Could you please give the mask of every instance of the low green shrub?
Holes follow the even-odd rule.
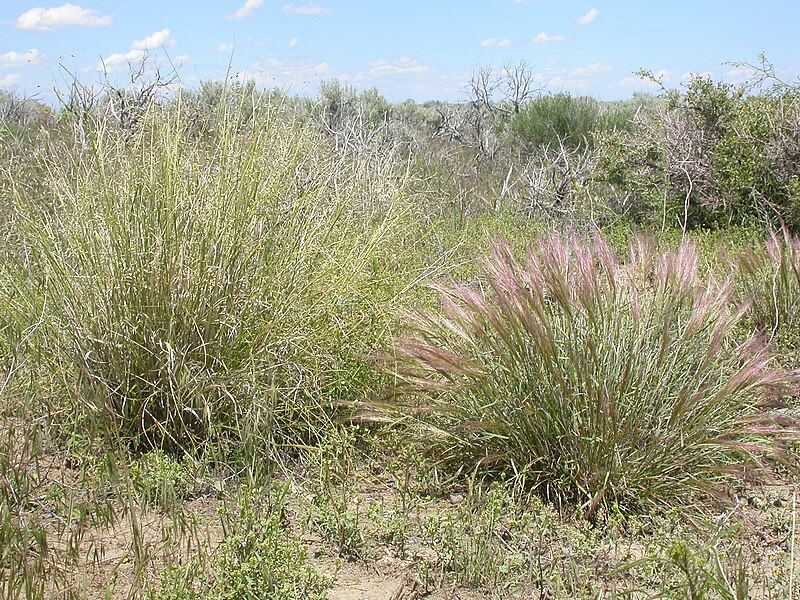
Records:
[[[594,135],[600,131],[631,130],[634,113],[631,106],[612,106],[604,108],[598,101],[589,97],[574,97],[565,93],[558,93],[539,97],[533,100],[521,111],[512,117],[509,127],[512,140],[528,154],[544,147],[558,147],[562,144],[568,148],[582,148],[594,146]]]
[[[222,600],[245,598],[269,598],[277,600],[324,600],[332,584],[330,579],[322,574],[308,562],[305,549],[283,526],[286,489],[271,492],[266,505],[259,497],[258,491],[243,490],[236,513],[227,515],[226,537],[217,551],[214,562],[218,570],[218,575],[211,586],[210,597]]]
[[[182,461],[177,461],[160,450],[156,450],[142,455],[131,466],[130,476],[132,488],[141,499],[144,504],[153,504],[165,510],[175,507],[191,496],[194,488],[192,473],[195,469],[187,457]]]
[[[206,561],[191,560],[185,565],[171,565],[165,570],[158,587],[150,591],[150,597],[156,600],[198,600],[206,598],[214,600],[264,599],[277,600],[324,600],[333,583],[330,577],[323,574],[308,561],[305,546],[284,526],[287,488],[277,485],[273,489],[265,490],[243,487],[236,507],[228,507],[221,511],[224,539]]]
[[[462,466],[512,473],[553,501],[579,504],[590,516],[602,508],[629,511],[690,505],[698,493],[714,491],[733,474],[747,474],[760,455],[774,453],[779,448],[770,436],[781,430],[761,405],[788,387],[791,377],[770,367],[770,355],[754,336],[734,348],[729,335],[743,317],[744,309],[730,310],[732,285],[704,281],[698,274],[698,253],[688,244],[659,255],[642,238],[631,241],[629,264],[622,265],[601,238],[589,246],[572,239],[548,238],[530,249],[526,263],[519,263],[506,243],[497,243],[483,265],[480,286],[440,285],[441,312],[418,312],[408,318],[409,332],[395,342],[389,365],[401,382],[396,393],[412,398],[411,406],[400,403],[399,410],[413,410],[422,417],[428,442],[442,460]]]

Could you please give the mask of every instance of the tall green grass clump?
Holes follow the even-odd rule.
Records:
[[[761,331],[774,336],[780,332],[790,336],[794,345],[800,347],[797,338],[800,333],[800,238],[792,235],[784,228],[781,235],[772,232],[766,242],[741,254],[735,262],[738,283],[742,294],[752,302],[749,313],[753,326]]]
[[[440,286],[441,312],[419,312],[409,319],[410,332],[395,343],[392,365],[402,382],[398,393],[411,395],[413,408],[424,417],[429,441],[443,459],[468,468],[476,466],[516,475],[555,503],[578,503],[589,516],[610,508],[631,511],[687,505],[702,494],[717,491],[731,474],[745,475],[761,455],[778,452],[773,437],[784,431],[763,407],[791,383],[790,377],[771,368],[769,352],[754,337],[734,347],[729,335],[743,317],[744,309],[731,310],[731,284],[702,281],[698,273],[698,254],[690,244],[659,256],[641,238],[630,243],[630,261],[623,266],[601,238],[588,245],[573,239],[546,238],[529,251],[526,262],[519,262],[505,242],[496,244],[482,266],[481,288],[463,285]]]
[[[31,349],[75,414],[140,450],[159,448],[176,453],[208,450],[223,442],[254,461],[277,446],[309,443],[329,422],[336,402],[361,396],[373,375],[360,357],[377,345],[384,321],[372,288],[376,275],[373,257],[399,219],[398,191],[391,180],[375,178],[360,163],[336,161],[312,130],[269,109],[244,132],[235,110],[218,115],[215,135],[197,138],[178,107],[168,111],[152,107],[138,131],[123,135],[102,119],[90,126],[84,143],[51,148],[46,177],[50,191],[46,206],[15,196],[28,251],[25,264],[18,265],[14,298],[19,315],[40,315],[41,327]]]

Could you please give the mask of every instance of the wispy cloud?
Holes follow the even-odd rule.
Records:
[[[401,57],[391,62],[384,60],[380,60],[370,63],[370,74],[376,76],[406,74],[418,74],[431,73],[434,69],[429,66],[423,65],[407,57]]]
[[[234,45],[229,43],[220,43],[216,48],[217,51],[222,52],[228,53],[234,50]]]
[[[95,65],[96,70],[107,72],[111,72],[123,68],[126,64],[138,61],[144,58],[148,50],[163,47],[174,47],[176,42],[171,36],[170,29],[165,28],[150,35],[141,40],[136,40],[132,43],[128,52],[111,54]]]
[[[334,73],[333,67],[326,62],[315,61],[308,58],[282,58],[268,57],[262,61],[252,64],[247,70],[234,75],[235,79],[252,81],[263,87],[273,87],[278,86],[291,89],[295,91],[303,91],[308,92],[314,89],[323,78],[331,77]]]
[[[600,11],[596,8],[592,8],[578,20],[578,24],[583,26],[587,25],[591,23],[600,15]]]
[[[282,10],[284,14],[291,15],[322,16],[327,16],[331,14],[330,9],[311,4],[307,5],[296,5],[291,3],[283,6]]]
[[[481,47],[485,48],[502,47],[500,48],[510,47],[512,44],[512,40],[508,38],[500,39],[492,38],[488,38],[480,43]]]
[[[619,81],[619,86],[629,88],[648,89],[653,90],[660,89],[659,81],[663,84],[671,83],[675,81],[675,75],[670,71],[666,69],[663,69],[653,74],[656,81],[654,81],[648,78],[644,78],[637,76],[628,76]]]
[[[553,89],[572,89],[581,90],[589,87],[589,82],[583,79],[569,78],[565,78],[559,75],[558,75],[548,80],[548,86]]]
[[[735,66],[725,73],[725,76],[730,79],[740,81],[744,81],[752,79],[758,74],[752,67],[746,66]]]
[[[593,63],[595,64],[577,68],[570,72],[570,77],[584,77],[596,74],[606,74],[613,71],[613,67],[603,63]]]
[[[175,66],[180,66],[190,61],[190,56],[185,54],[180,54],[182,55],[179,55],[172,61]]]
[[[4,76],[0,81],[0,87],[12,86],[19,80],[20,76],[19,74],[13,74],[13,73]]]
[[[113,20],[113,15],[100,15],[97,11],[88,9],[69,3],[58,7],[48,8],[37,7],[26,11],[17,18],[16,27],[21,30],[47,32],[54,31],[61,28],[74,26],[93,27],[109,26]]]
[[[7,68],[18,68],[27,66],[38,65],[41,61],[42,55],[38,49],[31,49],[26,52],[20,53],[12,51],[4,54],[0,54],[0,67]]]
[[[618,84],[621,87],[628,88],[651,89],[659,89],[659,86],[655,83],[649,80],[642,80],[641,78],[632,76],[627,76],[619,81]]]
[[[244,4],[232,14],[226,16],[227,19],[236,20],[244,19],[252,16],[256,10],[258,8],[262,5],[264,0],[246,0]]]
[[[295,38],[292,38],[288,44],[288,47],[291,48],[295,48],[299,43],[299,42],[298,38],[294,37]]]
[[[561,42],[565,41],[566,37],[562,35],[551,35],[545,32],[541,32],[532,39],[533,43],[540,43]]]

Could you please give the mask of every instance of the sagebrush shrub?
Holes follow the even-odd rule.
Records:
[[[742,308],[731,310],[731,284],[702,281],[698,273],[698,255],[687,243],[674,252],[658,255],[640,238],[631,243],[629,263],[622,265],[601,238],[588,246],[574,239],[547,238],[531,249],[525,263],[517,261],[507,243],[497,243],[482,266],[481,286],[440,285],[441,312],[419,312],[409,318],[409,331],[395,343],[390,364],[403,383],[397,391],[414,399],[414,408],[424,419],[430,444],[444,460],[516,474],[551,500],[578,503],[590,514],[614,504],[624,510],[686,503],[698,492],[712,491],[732,473],[745,474],[759,455],[777,450],[771,437],[783,430],[761,406],[790,383],[790,377],[770,367],[770,355],[755,336],[734,347],[728,335],[745,314]]]

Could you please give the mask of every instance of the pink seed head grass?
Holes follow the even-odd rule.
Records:
[[[402,383],[398,389],[398,409],[403,411],[403,396],[424,407],[425,431],[440,431],[431,437],[429,447],[460,468],[470,465],[514,474],[550,500],[580,504],[589,514],[610,506],[631,510],[689,504],[701,494],[720,491],[732,473],[750,472],[762,454],[778,454],[781,439],[795,438],[796,426],[772,419],[764,407],[795,388],[796,378],[773,367],[770,351],[755,335],[738,344],[732,335],[746,310],[734,302],[731,282],[706,281],[699,275],[697,250],[687,243],[671,253],[656,254],[650,241],[637,238],[631,242],[628,261],[623,264],[599,235],[592,243],[549,236],[533,245],[522,263],[505,241],[495,243],[481,265],[480,287],[459,285],[440,286],[441,312],[419,312],[409,319],[406,335],[396,341],[389,366]]]

